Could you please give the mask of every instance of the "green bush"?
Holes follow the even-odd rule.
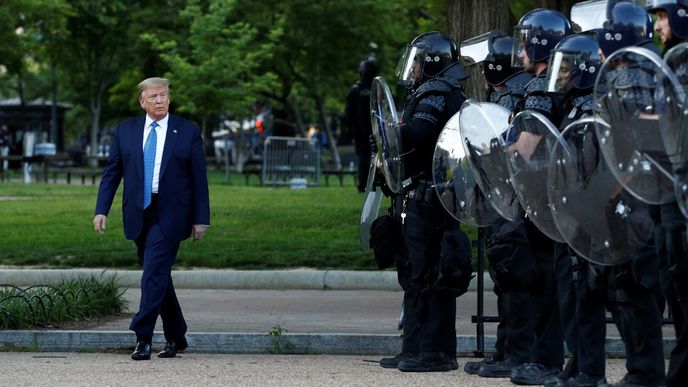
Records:
[[[107,316],[121,313],[125,310],[127,303],[123,296],[125,290],[118,287],[115,274],[108,276],[104,275],[71,280],[64,280],[56,285],[40,285],[22,289],[13,285],[0,285],[0,329],[22,329],[51,327],[70,322],[87,320],[96,317]]]

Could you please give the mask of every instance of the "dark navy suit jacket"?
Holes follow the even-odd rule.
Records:
[[[210,225],[209,198],[204,148],[199,127],[192,122],[170,114],[159,175],[158,204],[158,221],[163,233],[169,239],[178,242],[190,237],[192,224]],[[109,213],[113,200],[121,180],[124,179],[124,187],[122,207],[124,230],[127,239],[133,240],[140,236],[143,229],[144,216],[143,211],[143,134],[146,115],[124,121],[118,124],[113,133],[109,159],[105,166],[99,189],[95,213],[105,215]]]

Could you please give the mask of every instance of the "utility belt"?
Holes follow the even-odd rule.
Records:
[[[425,180],[419,180],[416,184],[408,189],[405,196],[409,199],[414,199],[418,202],[430,203],[432,200],[432,195],[434,195],[435,188],[433,182]]]
[[[395,200],[394,207],[395,219],[398,215],[403,227],[405,220],[407,203],[412,200],[418,203],[430,204],[434,194],[434,186],[431,181],[423,180],[412,181],[412,179],[407,179],[407,181],[402,182],[402,190]]]

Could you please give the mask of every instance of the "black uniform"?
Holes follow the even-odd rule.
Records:
[[[526,238],[522,238],[520,243],[510,237],[514,235],[508,232],[517,228],[518,223],[510,222],[502,218],[496,224],[488,229],[488,260],[490,264],[490,274],[495,284],[494,291],[497,296],[498,313],[502,320],[497,327],[497,341],[495,345],[496,352],[495,356],[496,360],[511,359],[518,363],[528,362],[533,342],[534,336],[532,321],[532,307],[529,294],[529,277],[534,273],[526,271],[519,273],[515,273],[514,268],[527,266],[528,262],[534,262],[534,258],[528,247]],[[525,94],[525,86],[532,78],[532,74],[522,71],[513,75],[504,82],[505,89],[497,91],[493,90],[488,91],[488,100],[512,111],[521,104]],[[524,274],[526,278],[513,278],[514,274]]]
[[[366,187],[371,154],[371,150],[369,138],[372,133],[372,127],[370,113],[370,95],[372,82],[373,78],[360,80],[352,86],[346,98],[345,114],[348,126],[352,133],[356,152],[358,159],[358,178],[357,187],[359,192],[363,192]]]
[[[579,373],[583,373],[592,380],[602,380],[605,374],[606,298],[606,287],[600,285],[595,275],[605,269],[577,256],[565,243],[555,243],[554,268],[556,276],[561,320],[563,324],[564,334],[568,349],[572,355],[559,379],[564,380],[575,377]],[[569,111],[564,117],[560,126],[562,132],[569,124],[582,118],[592,116],[594,111],[594,103],[591,95],[581,91],[583,95],[567,97],[564,102],[564,111]]]
[[[627,374],[624,381],[644,385],[662,385],[665,379],[664,366],[664,356],[661,327],[661,308],[663,301],[660,295],[659,280],[659,264],[658,255],[666,257],[661,248],[655,250],[655,239],[658,228],[648,214],[644,223],[644,230],[639,230],[629,237],[638,238],[634,245],[644,246],[635,250],[629,262],[608,268],[606,272],[609,289],[610,309],[625,345],[627,358],[626,362]],[[637,66],[628,66],[609,73],[609,84],[616,85],[624,79],[640,80],[631,91],[617,90],[620,99],[627,98],[646,107],[645,99],[652,98],[653,89],[638,87],[647,76],[642,68]],[[621,191],[620,197],[631,195],[625,191]],[[618,131],[623,128],[613,128]],[[648,105],[652,105],[652,99]]]
[[[532,301],[535,307],[535,315],[534,328],[536,337],[530,359],[532,363],[543,365],[548,368],[562,367],[564,360],[563,333],[556,293],[556,279],[553,269],[553,264],[555,249],[554,242],[540,231],[530,220],[526,219],[525,226],[530,247],[535,259],[538,271],[537,280],[532,289]],[[546,92],[546,71],[542,71],[539,75],[535,76],[526,86],[526,94],[523,104],[523,110],[532,110],[543,114],[557,126],[562,119],[559,111],[561,104],[553,94]]]
[[[440,77],[431,79],[421,85],[408,96],[403,116],[402,143],[405,177],[412,182],[399,200],[401,208],[397,215],[403,218],[403,233],[408,253],[407,265],[400,267],[400,278],[408,278],[410,284],[404,295],[406,311],[414,316],[405,322],[410,326],[405,330],[404,351],[415,353],[443,353],[455,358],[456,352],[456,335],[455,328],[456,308],[455,297],[466,289],[457,289],[443,281],[451,258],[446,252],[452,247],[470,251],[467,237],[458,228],[457,222],[446,213],[432,187],[432,162],[435,143],[444,124],[458,111],[465,99],[460,81],[467,77],[461,67],[457,64],[444,71]],[[466,257],[464,252],[462,273],[470,278],[470,256]]]
[[[659,258],[661,286],[663,294],[670,309],[675,328],[676,344],[671,353],[666,379],[667,386],[680,386],[688,382],[688,246],[686,242],[686,220],[675,201],[660,206],[659,211],[660,221],[655,230],[655,241]],[[667,43],[664,53],[681,41],[673,35],[671,40]],[[677,67],[685,69],[685,64],[679,64]],[[678,167],[685,169],[686,164]],[[685,70],[681,76],[685,77]],[[683,84],[685,79],[680,79]]]

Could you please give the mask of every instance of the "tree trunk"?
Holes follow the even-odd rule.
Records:
[[[493,29],[500,29],[511,36],[516,21],[513,16],[506,0],[448,0],[448,11],[447,15],[449,35],[459,44],[469,38],[488,32]],[[485,82],[479,65],[466,68],[471,77],[463,82],[467,97],[484,101],[485,91]]]
[[[58,135],[57,100],[57,91],[56,68],[55,61],[51,58],[50,64],[51,68],[51,111],[50,132],[49,141],[55,143],[58,151],[63,151],[63,138]]]
[[[91,96],[90,106],[91,118],[91,155],[96,156],[98,153],[98,148],[99,140],[98,136],[100,129],[100,120],[102,109],[102,102],[105,91],[107,87],[106,83],[101,81],[96,84],[94,92]],[[94,167],[98,165],[98,161],[96,159],[92,159],[90,163]]]
[[[298,101],[294,101],[295,97],[291,96],[285,99],[284,104],[286,110],[291,112],[294,118],[296,125],[296,134],[306,137],[306,129],[303,121],[301,112],[298,106]]]

